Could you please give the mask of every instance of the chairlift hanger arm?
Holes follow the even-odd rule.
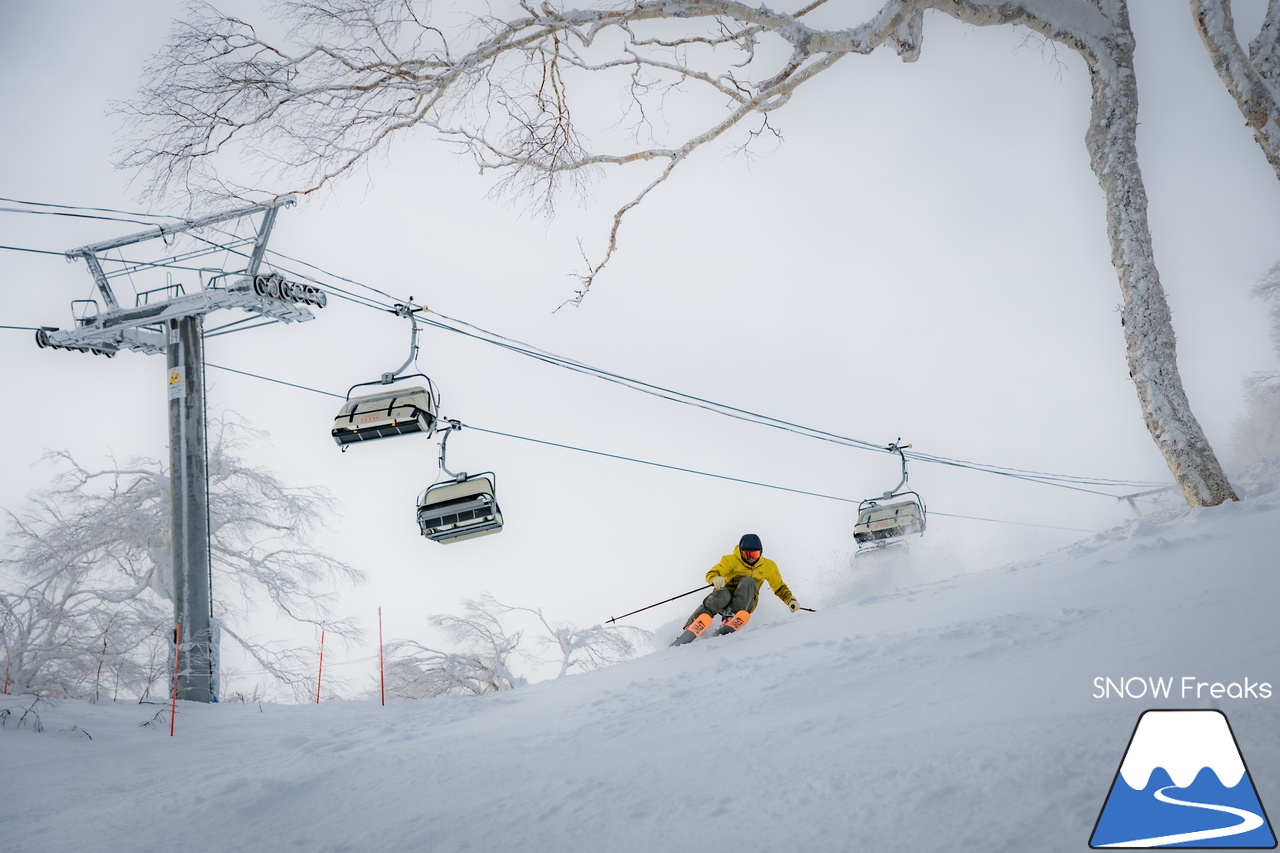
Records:
[[[437,427],[437,431],[444,433],[440,446],[440,452],[438,460],[440,471],[452,478],[459,481],[466,480],[467,472],[455,473],[446,468],[447,440],[452,431],[462,429],[463,425],[458,419],[441,419],[445,425]]]
[[[907,463],[903,449],[912,447],[910,444],[904,445],[900,445],[901,439],[899,438],[896,442],[892,442],[885,448],[889,452],[898,454],[901,460],[901,480],[893,489],[884,493],[882,499],[889,499],[901,493],[908,480]]]
[[[415,315],[419,312],[426,310],[424,306],[414,306],[411,298],[409,303],[395,305],[394,312],[397,316],[408,317],[411,322],[411,342],[409,355],[406,361],[395,371],[382,374],[381,384],[391,384],[406,370],[415,363],[418,352],[418,342],[419,326]]]

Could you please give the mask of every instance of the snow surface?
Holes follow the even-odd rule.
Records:
[[[62,703],[38,708],[44,731],[10,724],[0,732],[0,850],[27,851],[663,851],[685,848],[749,851],[1083,851],[1139,716],[1148,708],[1220,708],[1228,716],[1263,805],[1280,812],[1280,690],[1269,699],[1095,698],[1097,678],[1165,677],[1280,685],[1275,571],[1280,545],[1280,497],[1274,496],[1129,525],[1030,561],[919,583],[919,565],[831,566],[819,612],[788,614],[769,595],[744,631],[654,652],[623,665],[490,696],[389,703],[339,700],[318,705],[180,705],[173,739],[160,705]],[[672,624],[690,608],[673,603]],[[818,590],[801,598],[818,605]]]

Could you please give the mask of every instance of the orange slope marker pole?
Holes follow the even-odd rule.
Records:
[[[318,670],[317,685],[316,704],[320,704],[321,686],[321,682],[323,667],[324,641],[325,637],[325,630],[322,622],[322,629],[320,641],[319,672]]]
[[[379,658],[380,680],[381,704],[385,707],[385,672],[384,655],[383,632],[382,607],[378,607],[379,633]]]
[[[176,715],[176,702],[180,647],[181,639],[181,623],[177,623],[175,629],[175,641],[174,656],[175,660],[171,693],[171,706],[170,737],[174,736],[174,732]]]

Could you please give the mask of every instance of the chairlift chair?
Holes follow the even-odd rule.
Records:
[[[886,544],[885,540],[896,539],[909,535],[923,533],[925,526],[925,522],[921,504],[914,500],[909,500],[881,505],[875,500],[868,500],[860,503],[858,517],[854,527],[854,536],[860,547],[867,546],[875,547],[877,543]]]
[[[440,471],[451,478],[437,482],[427,488],[418,498],[417,519],[422,536],[445,544],[499,532],[503,526],[503,517],[496,500],[496,476],[491,472],[469,475],[465,472],[455,474],[446,467],[447,442],[451,431],[463,428],[460,421],[448,420],[439,430],[444,433],[440,446],[439,463]]]
[[[892,442],[886,449],[899,455],[902,461],[902,478],[896,487],[877,498],[869,498],[859,503],[858,514],[853,533],[858,546],[858,555],[894,546],[905,544],[908,538],[922,534],[925,530],[927,514],[923,500],[916,491],[903,488],[907,481],[907,468],[902,446]]]
[[[331,435],[342,450],[352,443],[423,432],[430,434],[437,420],[436,402],[431,393],[423,386],[412,386],[382,391],[374,394],[348,398],[335,419]]]
[[[335,441],[344,452],[353,443],[421,432],[431,434],[437,423],[437,401],[431,390],[431,380],[423,374],[403,374],[416,361],[418,349],[416,313],[424,309],[410,304],[397,305],[394,312],[399,316],[409,317],[411,324],[411,341],[408,359],[397,370],[383,374],[379,380],[354,385],[348,391],[347,400],[335,419],[332,434]],[[427,381],[427,387],[414,386],[395,388],[352,398],[352,391],[359,387],[378,384],[384,386],[418,375]]]
[[[453,480],[436,483],[426,489],[418,499],[417,519],[422,535],[436,542],[447,543],[460,541],[499,532],[503,525],[503,516],[495,498],[495,477],[491,471],[475,475],[460,474]]]

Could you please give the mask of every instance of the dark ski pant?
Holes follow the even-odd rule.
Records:
[[[694,611],[685,623],[685,628],[701,615],[706,614],[713,616],[718,615],[728,617],[742,610],[752,611],[757,601],[757,586],[754,578],[747,576],[731,583],[721,590],[714,591],[705,597],[701,606]]]

